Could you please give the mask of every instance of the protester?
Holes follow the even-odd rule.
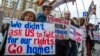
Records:
[[[87,26],[87,18],[83,17],[79,18],[80,20],[80,26]]]
[[[39,22],[46,22],[47,20],[47,16],[50,15],[52,8],[52,6],[48,5],[43,5],[42,8],[43,12],[42,13],[38,13],[37,16],[37,17],[36,21]]]
[[[80,46],[81,46],[81,50],[78,51],[81,51],[81,56],[86,56],[87,51],[86,46],[86,36],[87,36],[86,32],[87,20],[85,17],[81,17],[79,18],[80,20],[80,28],[81,28],[83,32],[82,35],[82,42]]]
[[[65,11],[64,13],[64,17],[66,20],[70,20],[71,19],[70,16],[71,18],[71,13],[69,11]]]
[[[76,41],[73,40],[68,37],[70,36],[66,36],[66,39],[58,40],[56,40],[57,44],[56,43],[57,52],[56,50],[57,56],[77,56],[78,52],[77,45],[76,46]],[[74,18],[72,22],[72,19],[69,17],[71,17],[71,13],[69,11],[65,11],[64,13],[64,17],[60,18],[63,19],[68,20],[72,23],[69,25],[74,25],[72,26],[77,25],[79,24],[75,24],[79,21],[75,19]],[[76,21],[77,21],[77,22],[76,23]]]
[[[94,35],[93,37],[94,26],[93,28],[94,25],[90,23],[89,23],[86,28],[87,33],[86,42],[87,52],[87,56],[91,56],[91,51],[94,45],[94,39],[93,41]]]
[[[22,13],[21,20],[24,21],[30,21],[35,22],[36,18],[36,15],[34,10],[32,9],[28,9],[26,10]]]
[[[92,39],[91,39],[91,42],[90,42],[90,51],[92,56],[100,56],[100,41],[99,38],[98,39],[95,39],[96,38],[96,36],[94,36],[94,32],[95,34],[100,34],[99,25],[92,25],[92,27],[91,27],[91,35],[90,35]],[[97,37],[100,37],[97,35]],[[91,35],[92,35],[92,36]]]
[[[28,21],[35,22],[36,18],[36,16],[34,15],[36,15],[34,10],[32,9],[28,9],[24,11],[23,12],[21,16],[20,20],[24,21]],[[6,25],[3,25],[2,29],[1,33],[2,32],[5,38],[2,48],[1,52],[0,50],[0,55],[4,55],[5,49],[6,47],[7,35],[9,27],[9,24],[4,24]]]
[[[69,40],[67,39],[68,40],[64,39],[56,39],[56,56],[68,56],[68,55],[70,51],[69,48],[70,50]],[[65,12],[64,13],[64,17],[60,17],[60,19],[69,20],[70,22],[70,13],[71,12],[67,11]],[[68,38],[68,36],[65,37]]]

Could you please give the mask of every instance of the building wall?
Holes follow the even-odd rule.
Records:
[[[19,2],[17,8],[15,12],[14,18],[19,18],[21,15],[23,10],[24,11],[26,9],[31,8],[35,10],[37,14],[38,13],[43,11],[42,10],[41,6],[38,6],[33,3],[37,1],[35,0],[19,0]],[[0,7],[1,8],[4,10],[6,18],[7,17],[11,17],[13,10],[16,4],[17,0],[1,0],[2,2],[2,3]],[[55,11],[53,11],[52,14],[53,15],[57,17],[59,16],[59,13]]]
[[[11,17],[12,13],[13,10],[16,4],[17,0],[1,0],[0,9],[3,9],[5,13],[6,18],[7,17]],[[30,8],[33,8],[33,4],[34,6],[33,1],[35,0],[19,0],[19,2],[17,8],[15,12],[15,17],[14,15],[15,19],[17,16],[17,18],[21,16],[19,15],[21,15],[23,10]]]

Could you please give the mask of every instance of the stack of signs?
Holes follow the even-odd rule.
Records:
[[[55,35],[54,28],[54,24],[46,23],[35,22],[21,21],[13,21],[13,19],[10,23],[10,27],[9,28],[7,40],[6,44],[5,55],[33,55],[37,54],[46,55],[51,55],[55,54],[55,37],[54,39]]]
[[[98,31],[93,31],[94,40],[100,40],[100,32]]]
[[[82,41],[82,29],[78,28],[75,27],[71,25],[70,27],[70,31],[69,35],[71,39],[75,40],[77,42],[81,43]]]
[[[68,32],[70,21],[63,19],[56,18],[53,16],[48,16],[47,21],[47,22],[52,23],[56,24],[55,25],[55,37],[58,39],[66,39],[67,35],[68,37]]]

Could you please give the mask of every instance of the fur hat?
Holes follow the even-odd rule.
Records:
[[[31,12],[35,17],[36,20],[36,13],[34,9],[26,9],[26,10],[22,12],[21,20],[24,20],[24,17],[27,12]],[[35,21],[34,19],[33,21]]]

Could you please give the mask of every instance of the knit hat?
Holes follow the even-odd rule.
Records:
[[[30,12],[36,15],[36,13],[34,9],[29,9],[31,8],[27,9],[21,14],[25,14],[26,12]]]

